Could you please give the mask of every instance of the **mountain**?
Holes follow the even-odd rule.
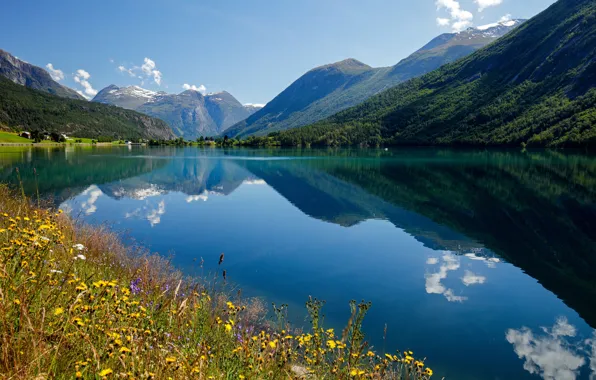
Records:
[[[65,98],[84,100],[86,99],[80,95],[75,91],[58,83],[52,79],[48,72],[42,68],[30,64],[18,59],[7,52],[0,49],[0,76],[4,77],[15,83],[34,89],[42,91]]]
[[[418,145],[445,145],[450,144],[485,145],[592,146],[596,145],[596,28],[596,3],[592,0],[560,0],[546,10],[494,43],[461,60],[384,92],[359,105],[311,126],[282,133],[279,138],[282,144],[347,145],[409,144]]]
[[[245,107],[235,98],[226,91],[205,95],[193,90],[188,90],[178,94],[170,94],[163,92],[154,92],[137,86],[121,87],[111,85],[100,91],[92,101],[101,103],[109,104],[137,111],[166,121],[178,136],[183,136],[188,139],[193,139],[200,136],[212,136],[220,134],[232,125],[248,117],[259,109],[255,107]]]
[[[448,33],[435,38],[422,48],[393,67],[373,68],[354,59],[350,59],[316,68],[308,72],[296,81],[258,112],[230,128],[226,133],[231,136],[244,137],[250,135],[265,135],[269,133],[304,126],[321,120],[347,108],[358,104],[378,93],[410,79],[427,73],[443,65],[457,60],[494,41],[521,24],[525,20],[512,20],[476,28],[470,28],[459,33]]]
[[[108,136],[114,138],[140,138],[167,139],[175,137],[172,131],[165,122],[134,111],[92,102],[63,98],[17,84],[0,76],[0,125],[27,130],[35,130],[64,133],[78,137],[96,138],[100,136]]]
[[[159,94],[164,95],[168,95],[165,93],[159,93],[144,89],[138,86],[130,86],[121,88],[114,85],[110,85],[99,92],[92,101],[116,106],[128,109],[135,110],[146,103],[154,100]]]

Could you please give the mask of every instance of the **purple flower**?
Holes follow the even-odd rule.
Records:
[[[139,285],[141,281],[140,277],[130,282],[130,290],[132,294],[136,295],[140,293],[142,291]]]

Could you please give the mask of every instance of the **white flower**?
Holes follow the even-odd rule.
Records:
[[[86,260],[86,257],[84,255],[80,254],[74,257],[76,258],[73,259],[77,260],[78,259],[82,260]]]
[[[72,247],[75,249],[79,251],[83,251],[85,248],[85,246],[79,243],[80,244],[76,244]]]
[[[59,270],[55,270],[53,269],[49,271],[52,273],[63,273],[63,272]]]

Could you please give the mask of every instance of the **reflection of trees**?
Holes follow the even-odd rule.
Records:
[[[353,160],[309,163],[337,178],[357,186],[391,204],[425,216],[438,223],[477,241],[525,271],[579,312],[592,326],[596,326],[596,311],[587,300],[596,299],[596,278],[593,274],[596,259],[596,159],[584,156],[565,156],[555,153],[539,153],[523,154],[502,152],[456,153],[449,151],[431,151],[430,155],[406,157],[395,160]]]
[[[0,182],[9,183],[15,186],[19,186],[14,167],[19,169],[25,191],[28,195],[34,195],[38,189],[40,194],[45,197],[53,197],[57,204],[83,191],[91,185],[111,182],[140,175],[164,166],[168,161],[159,158],[130,156],[124,158],[120,155],[123,151],[119,149],[112,150],[108,148],[79,148],[68,147],[64,148],[42,148],[38,149],[30,148],[18,150],[8,154],[3,149],[2,162],[5,169],[0,169]],[[38,175],[36,180],[34,173],[34,169]]]

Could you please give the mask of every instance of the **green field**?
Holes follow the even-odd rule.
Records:
[[[8,132],[1,132],[0,130],[0,143],[32,143],[32,140],[20,137],[16,133]]]

